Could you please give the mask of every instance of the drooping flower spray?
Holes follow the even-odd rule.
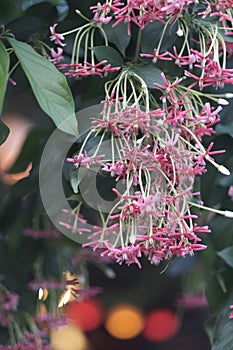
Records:
[[[103,108],[101,114],[93,118],[92,125],[77,153],[67,160],[75,169],[99,167],[99,173],[114,179],[115,183],[111,190],[114,196],[113,206],[108,210],[99,207],[101,222],[89,233],[88,242],[83,246],[90,246],[95,250],[100,248],[101,255],[113,257],[120,265],[124,262],[128,265],[135,263],[141,268],[140,258],[143,254],[152,263],[169,260],[176,256],[185,256],[206,248],[201,242],[200,233],[211,232],[207,226],[200,226],[196,223],[197,215],[193,215],[192,206],[210,210],[232,219],[233,212],[207,208],[199,199],[199,193],[193,190],[196,177],[207,171],[206,162],[210,163],[221,173],[227,176],[231,172],[223,165],[215,162],[213,155],[223,153],[225,150],[213,150],[213,142],[206,148],[203,144],[203,137],[214,134],[214,125],[220,121],[219,113],[233,95],[204,90],[208,88],[219,90],[226,84],[233,84],[233,70],[226,66],[227,46],[218,23],[213,24],[205,20],[206,17],[219,17],[226,35],[231,35],[232,28],[225,27],[228,20],[232,23],[232,6],[221,3],[220,8],[211,3],[198,4],[198,1],[129,1],[124,2],[108,1],[91,8],[97,27],[104,31],[104,25],[114,19],[113,28],[123,22],[127,23],[127,31],[130,36],[132,23],[138,27],[139,41],[144,28],[150,23],[156,21],[163,23],[164,27],[157,45],[151,52],[137,52],[141,41],[136,46],[136,58],[125,62],[115,77],[105,83],[105,97],[102,102]],[[151,84],[140,69],[152,61],[157,71],[160,63],[166,62],[166,67],[176,68],[175,76],[167,70],[158,75],[158,79]],[[170,51],[162,48],[168,32],[175,29],[178,42]],[[79,234],[76,226],[79,220],[85,220],[80,213],[82,202],[73,211],[77,220],[69,226],[75,234]],[[87,151],[86,146],[92,138],[98,138],[98,142],[93,149]],[[82,43],[80,39],[74,44],[75,50]],[[109,147],[107,154],[104,144],[107,138]],[[86,76],[89,65],[85,62]],[[76,33],[82,33],[80,28]],[[60,222],[67,227],[66,222]]]

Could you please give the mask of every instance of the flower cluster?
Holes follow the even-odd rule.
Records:
[[[1,285],[0,302],[0,324],[3,326],[8,326],[10,321],[9,322],[9,317],[11,317],[17,309],[19,301],[19,296],[15,293],[9,291],[2,286]]]
[[[205,10],[200,14],[202,14],[204,18],[208,16],[213,17],[217,17],[221,23],[226,35],[232,35],[232,26],[233,20],[232,22],[233,8],[233,4],[232,0],[226,1],[218,0],[216,1],[210,2],[206,2],[207,6]]]
[[[152,263],[156,264],[164,260],[169,260],[177,256],[183,257],[206,248],[198,234],[211,232],[207,226],[199,227],[191,208],[196,206],[206,209],[193,190],[196,177],[206,172],[206,161],[210,162],[221,174],[230,175],[229,170],[215,162],[213,156],[225,150],[215,150],[213,142],[205,149],[202,142],[203,137],[214,134],[214,125],[219,122],[222,105],[228,104],[227,98],[232,98],[232,94],[212,94],[202,91],[208,87],[220,89],[226,84],[233,84],[233,70],[226,65],[227,47],[223,38],[219,32],[217,24],[213,25],[204,20],[206,16],[218,17],[216,11],[231,15],[231,6],[221,2],[216,7],[213,3],[205,2],[202,7],[195,6],[199,1],[152,1],[148,0],[126,1],[109,0],[91,7],[98,28],[114,19],[113,27],[123,22],[127,23],[129,35],[132,22],[142,30],[149,22],[158,21],[165,24],[157,45],[151,52],[143,52],[138,56],[146,62],[149,58],[156,65],[158,61],[166,61],[166,66],[179,67],[179,77],[172,77],[161,71],[161,79],[154,82],[153,87],[157,92],[149,91],[146,79],[133,67],[134,63],[123,66],[117,77],[105,84],[105,99],[101,102],[103,106],[102,113],[92,119],[92,126],[76,155],[66,160],[77,170],[97,166],[101,169],[100,174],[115,181],[112,191],[114,199],[111,206],[93,201],[100,212],[100,220],[92,229],[84,227],[88,220],[80,214],[82,202],[71,211],[69,223],[60,221],[62,225],[76,234],[88,233],[88,241],[82,245],[101,252],[101,256],[113,258],[120,264],[124,262],[128,265],[135,263],[140,267],[140,259],[143,255]],[[177,38],[182,37],[182,43],[169,50],[162,50],[168,27],[177,24]],[[191,41],[187,21],[187,11],[192,14],[191,23],[193,36]],[[228,217],[233,217],[233,213],[228,211],[213,210]],[[91,150],[86,145],[95,144]],[[99,140],[96,145],[92,139]],[[103,145],[108,140],[108,147]]]
[[[197,3],[196,0],[161,1],[147,0],[129,0],[125,3],[117,0],[108,0],[103,4],[98,3],[96,6],[92,6],[91,9],[94,14],[94,19],[98,22],[102,24],[107,24],[113,17],[116,20],[113,26],[116,26],[122,22],[127,23],[128,31],[129,35],[131,31],[130,25],[133,23],[137,25],[141,30],[149,23],[153,21],[159,21],[163,23],[166,18],[172,17],[173,20],[181,14],[187,6]]]
[[[176,256],[184,256],[205,248],[197,234],[210,232],[207,226],[200,227],[192,221],[198,217],[191,213],[192,199],[197,193],[192,192],[195,176],[202,174],[206,171],[206,160],[210,161],[219,170],[224,172],[224,167],[217,164],[211,156],[224,151],[212,151],[213,143],[206,150],[201,142],[203,135],[209,135],[213,133],[213,125],[219,121],[220,106],[215,109],[211,107],[209,102],[203,103],[202,108],[197,108],[194,102],[196,92],[190,89],[186,91],[180,85],[180,78],[171,83],[162,72],[162,79],[165,85],[155,84],[162,92],[163,108],[149,109],[147,103],[148,91],[142,79],[135,74],[134,79],[140,81],[141,87],[134,90],[133,97],[128,88],[124,91],[125,79],[131,81],[133,72],[125,70],[110,87],[107,94],[108,98],[103,102],[103,112],[101,118],[93,118],[93,125],[84,144],[92,134],[101,135],[102,142],[106,134],[110,133],[112,149],[112,161],[103,161],[104,155],[100,153],[100,143],[96,148],[96,152],[84,153],[83,148],[72,158],[67,158],[68,162],[72,162],[76,168],[83,167],[89,167],[97,162],[102,165],[102,171],[115,179],[116,185],[112,190],[117,198],[113,207],[109,211],[107,217],[102,219],[102,225],[94,228],[94,232],[89,235],[89,241],[84,246],[91,246],[94,250],[102,248],[101,256],[108,256],[113,258],[120,264],[124,262],[129,265],[135,263],[141,266],[140,259],[142,255],[146,256],[151,263],[158,263],[163,260],[168,260]],[[124,185],[123,191],[119,192],[116,188],[121,181]],[[146,108],[140,107],[142,100]],[[120,97],[119,90],[125,92]],[[119,88],[119,79],[123,81]],[[115,93],[117,98],[113,98]]]
[[[56,32],[57,23],[50,27],[51,34],[50,39],[55,44],[61,46],[57,46],[57,49],[51,48],[51,56],[53,56],[48,59],[56,65],[58,69],[65,71],[65,75],[71,78],[76,78],[81,79],[85,77],[96,75],[100,77],[106,77],[110,73],[118,71],[121,67],[112,67],[106,60],[102,60],[96,64],[93,48],[94,48],[94,39],[96,30],[100,31],[104,38],[105,45],[108,45],[107,37],[104,31],[95,19],[92,21],[89,20],[78,11],[76,11],[78,15],[82,16],[87,22],[86,24],[80,27],[74,29],[62,34]],[[60,63],[64,60],[63,53],[63,46],[66,46],[63,42],[65,36],[73,33],[76,32],[76,37],[74,43],[72,56],[71,63]],[[83,47],[82,46],[83,42],[85,42],[83,51],[84,50],[83,60],[84,61],[80,62],[80,53]]]
[[[12,345],[0,345],[0,350],[39,350],[37,349],[46,350],[51,350],[51,347],[48,342],[43,332],[33,333],[26,332],[28,333],[24,334],[20,341]]]
[[[18,294],[8,290],[6,287],[1,284],[0,287],[0,322],[1,326],[6,327],[10,330],[10,335],[11,345],[0,345],[0,350],[29,350],[27,349],[36,350],[40,349],[43,350],[50,350],[50,346],[45,334],[36,329],[34,325],[30,328],[32,329],[28,329],[28,322],[31,317],[27,316],[27,320],[22,328],[20,322],[23,322],[25,316],[21,316],[20,320],[19,322],[18,315],[18,304],[20,299]]]
[[[182,17],[189,8],[193,8],[200,1],[196,0],[166,0],[162,1],[146,0],[128,0],[124,2],[116,0],[108,0],[104,3],[99,3],[95,6],[90,7],[94,15],[94,20],[98,22],[100,25],[108,24],[113,19],[115,19],[113,26],[116,26],[122,22],[127,23],[128,30],[128,34],[130,34],[132,24],[136,24],[142,30],[146,25],[154,21],[158,21],[164,24],[167,20],[173,22]],[[212,2],[206,1],[201,4],[205,8],[197,13],[203,18],[209,17],[216,17],[221,23],[226,35],[232,35],[232,10],[233,6],[232,1],[219,1],[221,0]]]

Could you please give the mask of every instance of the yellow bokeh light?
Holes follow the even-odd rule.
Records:
[[[86,350],[89,348],[87,339],[86,338],[82,331],[75,326],[71,324],[68,324],[68,325],[56,328],[52,328],[50,331],[50,335],[51,349],[54,350]]]
[[[135,337],[143,331],[145,322],[144,317],[141,311],[136,307],[129,305],[118,305],[111,309],[108,314],[106,319],[105,326],[106,329],[109,333],[112,336],[119,339],[130,339]]]

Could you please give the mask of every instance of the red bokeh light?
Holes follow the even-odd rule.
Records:
[[[78,326],[81,330],[86,331],[92,331],[98,328],[101,324],[103,320],[103,311],[101,305],[99,301],[95,299],[89,299],[91,300],[80,301],[76,301],[69,303],[66,307],[66,315],[71,322]]]
[[[180,326],[180,324],[179,320],[177,316],[173,311],[166,309],[158,309],[152,311],[148,314],[146,318],[146,322],[143,334],[146,339],[153,342],[163,342],[168,340],[174,336],[178,331]]]

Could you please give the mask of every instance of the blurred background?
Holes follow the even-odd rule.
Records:
[[[145,350],[168,350],[172,349],[187,350],[210,350],[213,337],[213,325],[216,321],[216,315],[229,305],[232,294],[232,266],[215,253],[233,244],[233,229],[231,221],[211,214],[202,213],[199,224],[207,224],[213,229],[209,237],[204,237],[204,241],[208,246],[207,250],[192,257],[177,259],[170,264],[151,265],[145,259],[142,270],[135,266],[117,266],[108,259],[102,260],[95,254],[87,249],[83,251],[77,243],[60,234],[53,226],[47,217],[40,199],[38,179],[39,165],[44,146],[55,127],[50,119],[41,111],[21,70],[17,68],[11,77],[17,85],[9,83],[7,90],[2,119],[10,129],[10,134],[6,142],[0,146],[0,272],[4,286],[20,295],[19,310],[25,310],[31,315],[38,315],[47,322],[46,314],[57,313],[57,306],[67,281],[66,271],[70,271],[83,287],[80,293],[82,301],[73,301],[63,308],[63,312],[72,320],[69,324],[60,328],[53,327],[49,330],[53,350],[110,350],[120,349]],[[74,18],[73,9],[80,6],[80,1],[58,1],[0,0],[0,23],[12,32],[18,40],[32,42],[35,35],[46,41],[49,36],[49,26],[62,19],[67,12],[66,25],[70,27]],[[229,189],[233,182],[233,176],[225,177],[217,173],[210,165],[208,173],[201,178],[200,186],[203,199],[206,205],[232,210],[232,198],[229,194]],[[217,128],[217,134],[206,142],[214,141],[217,149],[227,149],[226,153],[215,158],[233,171],[232,139],[233,135],[233,125],[230,116],[231,104],[222,112],[222,121]],[[75,100],[77,110],[100,101],[95,89],[97,82],[93,77],[86,80],[72,82],[71,87]],[[4,343],[8,336],[7,330],[3,326],[0,330],[0,343]],[[42,297],[38,297],[39,286],[42,286]],[[63,280],[63,286],[58,286],[54,283]],[[215,336],[219,328],[214,328]],[[45,296],[47,289],[50,296]]]

